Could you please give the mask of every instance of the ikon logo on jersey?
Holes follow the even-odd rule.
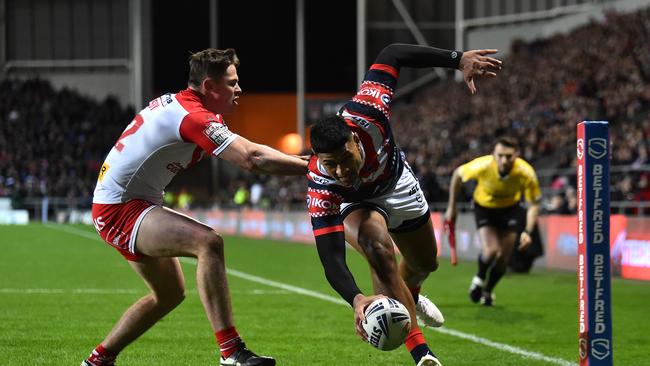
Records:
[[[316,211],[323,210],[329,211],[330,210],[339,210],[339,205],[325,198],[316,197],[308,196],[307,201],[308,208],[313,211],[315,209]]]
[[[215,145],[220,146],[232,135],[232,132],[223,124],[215,122],[210,122],[208,126],[204,131],[204,133]]]
[[[380,98],[380,90],[372,88],[366,87],[363,88],[358,91],[358,95],[366,96],[370,96],[376,98]]]

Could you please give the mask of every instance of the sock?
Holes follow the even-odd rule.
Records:
[[[220,331],[215,332],[215,335],[220,348],[221,356],[225,359],[232,355],[236,351],[242,347],[243,343],[235,327],[234,326]]]
[[[413,297],[415,304],[419,303],[418,302],[419,295],[421,287],[420,286],[413,288],[409,288],[409,290],[411,293]]]
[[[421,358],[428,354],[431,354],[435,356],[426,343],[422,331],[418,328],[413,328],[408,334],[405,341],[405,345],[410,353],[416,364],[420,361]]]
[[[107,366],[114,365],[115,360],[118,354],[106,349],[100,344],[94,349],[86,360],[86,361],[92,365],[98,366],[102,366],[107,365]]]
[[[504,266],[498,265],[494,265],[490,271],[488,280],[486,285],[484,288],[484,292],[489,292],[491,293],[494,288],[499,281],[505,273],[506,271],[505,264]]]
[[[482,254],[479,254],[478,261],[478,269],[477,276],[483,280],[486,278],[488,270],[494,261],[494,258],[486,260],[484,259]]]

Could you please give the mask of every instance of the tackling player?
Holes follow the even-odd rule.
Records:
[[[480,302],[487,306],[492,305],[494,287],[505,273],[508,261],[514,247],[518,231],[522,227],[518,213],[522,190],[529,204],[526,216],[525,229],[520,237],[518,250],[524,251],[532,242],[531,235],[537,219],[541,192],[536,174],[532,166],[519,157],[516,141],[507,137],[497,139],[493,154],[477,158],[457,168],[451,178],[448,206],[445,215],[446,227],[453,227],[457,215],[456,200],[462,182],[476,179],[477,185],[473,194],[474,212],[477,226],[482,244],[482,251],[478,259],[478,271],[472,280],[469,293],[471,301],[475,303]]]
[[[411,314],[412,328],[404,343],[418,366],[441,365],[428,347],[416,320],[416,312],[428,326],[441,326],[444,320],[441,313],[431,301],[419,294],[420,287],[429,274],[437,268],[437,249],[428,206],[417,181],[395,141],[389,121],[391,101],[401,67],[447,67],[461,70],[472,93],[476,90],[473,78],[478,75],[495,76],[502,62],[488,56],[497,50],[468,51],[464,53],[420,46],[396,44],[385,47],[367,73],[358,93],[336,115],[317,122],[311,129],[310,139],[314,153],[309,163],[308,209],[310,214],[318,252],[329,283],[354,309],[357,334],[366,339],[361,323],[366,306],[382,295],[394,298],[404,304]],[[370,264],[375,294],[381,295],[365,296],[358,288],[345,260],[345,245],[346,241],[362,254]],[[397,264],[393,244],[397,245],[404,258]]]
[[[265,366],[275,365],[275,359],[256,355],[246,348],[234,325],[225,268],[223,239],[207,225],[162,206],[164,188],[179,171],[191,167],[205,156],[216,156],[254,173],[297,175],[307,172],[307,162],[296,157],[286,155],[269,147],[257,144],[235,134],[228,129],[221,115],[233,111],[241,94],[237,72],[239,61],[233,49],[222,50],[208,49],[191,55],[188,88],[175,94],[166,94],[151,101],[148,106],[138,113],[114,145],[102,166],[94,194],[92,212],[96,230],[104,241],[118,250],[152,291],[128,309],[106,337],[81,366],[102,366],[113,365],[119,352],[135,340],[180,303],[185,297],[184,279],[178,257],[197,257],[197,287],[201,301],[220,348],[220,365]]]

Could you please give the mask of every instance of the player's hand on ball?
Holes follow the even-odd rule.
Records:
[[[486,55],[494,54],[499,51],[495,49],[485,49],[483,50],[475,50],[465,51],[462,56],[459,65],[459,70],[462,71],[464,79],[472,94],[476,93],[476,87],[474,81],[474,76],[482,76],[495,77],[497,76],[496,72],[502,69],[502,61]]]
[[[357,294],[353,301],[353,305],[355,316],[355,326],[357,334],[365,341],[367,340],[368,336],[363,328],[362,323],[365,319],[365,310],[369,304],[378,299],[387,297],[383,295],[378,295],[366,296],[362,294]]]
[[[529,247],[532,242],[532,240],[531,235],[524,231],[520,236],[518,250],[523,252],[524,251]]]

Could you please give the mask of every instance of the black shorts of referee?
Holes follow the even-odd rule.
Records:
[[[479,205],[476,201],[473,202],[475,219],[477,228],[485,226],[495,227],[500,230],[510,231],[514,231],[516,232],[520,230],[522,226],[522,219],[526,219],[521,214],[522,207],[518,203],[514,205],[501,208],[490,208]]]

